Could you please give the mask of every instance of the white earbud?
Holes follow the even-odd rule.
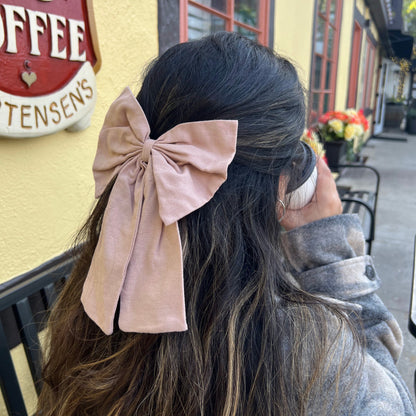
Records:
[[[309,178],[298,188],[288,194],[287,195],[289,202],[288,209],[301,209],[310,202],[315,192],[317,179],[317,170],[315,166]]]

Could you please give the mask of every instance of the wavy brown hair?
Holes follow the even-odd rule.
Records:
[[[291,276],[285,263],[276,211],[279,178],[282,173],[290,175],[291,160],[296,152],[305,121],[304,93],[292,64],[272,51],[236,34],[220,33],[199,40],[174,46],[150,65],[137,98],[149,121],[153,140],[181,122],[217,119],[235,119],[239,121],[237,153],[228,170],[228,178],[208,204],[179,221],[183,249],[186,310],[189,331],[180,333],[152,334],[123,333],[115,326],[112,336],[106,336],[84,313],[80,300],[81,292],[98,239],[103,216],[112,186],[108,186],[79,235],[80,248],[76,253],[78,260],[58,302],[51,314],[43,374],[44,382],[38,405],[38,414],[44,416],[98,415],[217,416],[268,415],[308,415],[317,403],[330,414],[336,414],[345,389],[340,382],[343,372],[360,368],[352,359],[356,343],[349,342],[354,329],[346,312],[319,297],[302,291]],[[337,385],[337,397],[326,398],[323,393],[328,383]]]

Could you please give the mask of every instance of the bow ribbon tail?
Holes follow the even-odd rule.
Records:
[[[113,186],[104,215],[99,238],[84,285],[81,300],[87,314],[102,330],[107,335],[113,334],[114,317],[125,280],[137,232],[137,225],[141,216],[143,196],[143,171],[139,172],[138,177],[132,172],[133,164],[128,163],[120,172]]]
[[[126,332],[153,333],[175,332],[187,330],[184,294],[182,252],[180,237],[177,222],[167,226],[163,222],[159,215],[159,205],[152,170],[152,159],[150,159],[144,178],[144,199],[138,231],[120,299],[120,308],[119,325],[120,329]]]

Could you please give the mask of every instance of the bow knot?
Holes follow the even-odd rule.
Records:
[[[148,138],[144,141],[141,156],[141,160],[146,166],[148,162],[150,154],[153,146],[156,141],[152,139]]]
[[[96,197],[100,196],[113,177],[117,174],[104,214],[99,238],[84,285],[81,299],[85,312],[107,335],[113,332],[115,312],[119,303],[119,328],[126,332],[157,333],[187,330],[185,308],[181,241],[177,221],[199,208],[210,200],[227,177],[227,169],[235,154],[237,131],[237,121],[225,120],[204,121],[179,124],[155,140],[150,139],[150,128],[144,113],[131,91],[127,87],[118,99],[111,105],[101,130],[93,169],[96,186]],[[137,162],[147,164],[147,169],[136,169]]]

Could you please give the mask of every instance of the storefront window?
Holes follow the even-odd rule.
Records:
[[[362,37],[362,29],[358,22],[354,22],[354,29],[352,49],[352,54],[350,70],[350,75],[348,97],[348,102],[347,104],[349,108],[355,108],[356,106],[358,78],[360,62],[361,39]]]
[[[180,40],[185,41],[199,38],[208,34],[223,30],[236,32],[265,45],[268,45],[268,28],[270,0],[180,0],[180,12],[181,16],[180,23]]]
[[[314,43],[313,64],[311,84],[311,113],[310,120],[312,123],[316,122],[318,117],[325,112],[333,109],[335,101],[335,94],[336,72],[338,56],[339,35],[340,31],[342,0],[319,0],[317,9],[316,24]]]
[[[361,103],[361,108],[365,109],[371,107],[372,93],[373,82],[373,78],[375,59],[375,47],[369,38],[367,36],[367,45],[368,57],[365,69],[365,73],[363,89],[364,94],[363,99]]]

